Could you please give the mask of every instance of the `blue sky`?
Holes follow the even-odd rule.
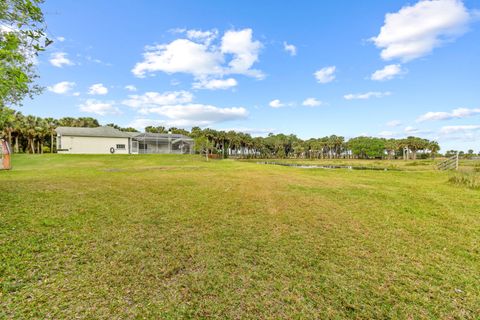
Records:
[[[56,41],[39,59],[40,83],[48,89],[40,96],[25,102],[21,112],[41,116],[93,116],[103,123],[114,122],[123,126],[163,125],[189,128],[196,125],[221,129],[235,129],[258,135],[274,132],[293,133],[302,138],[318,137],[334,134],[350,137],[360,135],[399,137],[414,135],[438,140],[444,151],[451,148],[480,150],[480,1],[439,0],[414,2],[394,1],[229,1],[65,1],[47,0],[43,6],[50,34]]]

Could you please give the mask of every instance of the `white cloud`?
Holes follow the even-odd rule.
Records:
[[[187,37],[192,40],[194,40],[202,42],[208,45],[215,39],[217,38],[218,34],[218,30],[214,29],[205,31],[199,30],[186,30]]]
[[[463,108],[458,108],[456,109],[455,109],[450,112],[428,112],[418,117],[416,121],[419,122],[429,121],[436,120],[443,120],[458,119],[470,117],[475,115],[480,114],[480,108],[473,109]]]
[[[120,110],[116,107],[114,107],[113,102],[104,102],[93,99],[89,99],[84,102],[86,103],[81,104],[79,109],[83,112],[96,114],[102,116],[109,114],[121,114]]]
[[[406,128],[405,126],[404,132],[407,134],[429,134],[433,132],[430,130],[424,130],[412,127],[413,126],[407,126]]]
[[[464,133],[469,132],[476,131],[480,130],[480,125],[457,125],[455,126],[445,126],[441,128],[440,133],[445,134],[460,133]]]
[[[467,30],[467,26],[473,16],[465,7],[462,1],[456,0],[425,0],[417,2],[415,5],[404,7],[395,13],[387,13],[382,27],[379,34],[371,39],[377,47],[382,49],[381,56],[384,60],[399,59],[406,61],[412,60],[427,55],[435,48],[464,34]]]
[[[225,32],[222,38],[215,44],[209,43],[216,39],[216,32],[212,31],[188,30],[183,30],[180,32],[186,32],[189,39],[177,39],[167,44],[164,44],[146,47],[143,56],[143,61],[136,64],[132,70],[133,74],[138,77],[142,77],[160,71],[170,74],[177,73],[183,73],[192,74],[196,80],[207,77],[220,78],[229,74],[240,74],[255,77],[260,79],[265,76],[262,72],[251,68],[258,60],[259,51],[262,47],[261,43],[252,39],[252,29],[245,29],[237,31],[232,30]]]
[[[252,76],[260,79],[264,77],[264,74],[258,70],[251,69],[254,63],[258,61],[259,52],[263,45],[258,41],[253,41],[252,36],[253,32],[252,29],[244,29],[239,31],[231,30],[224,33],[221,42],[221,52],[224,54],[232,54],[233,58],[228,64],[230,68],[229,73],[242,74]]]
[[[55,52],[50,55],[50,62],[53,66],[57,67],[70,66],[75,64],[71,61],[71,60],[67,58],[68,54],[64,52]]]
[[[61,36],[57,37],[56,40],[60,42],[63,42],[67,39],[65,37]]]
[[[189,103],[193,100],[193,96],[190,92],[184,91],[174,91],[172,92],[166,92],[162,93],[156,92],[147,92],[142,95],[130,95],[128,99],[124,100],[122,103],[130,107],[143,109],[150,108],[167,105],[173,105],[178,104]]]
[[[376,71],[371,75],[370,79],[376,81],[382,81],[389,80],[393,79],[395,76],[406,73],[402,70],[401,65],[397,64],[392,64],[386,66],[382,69]]]
[[[157,71],[161,71],[167,73],[189,73],[195,76],[208,75],[221,75],[223,71],[221,65],[223,61],[223,57],[221,53],[217,51],[210,51],[207,45],[193,42],[187,39],[178,39],[168,44],[164,44],[146,48],[147,50],[144,54],[144,60],[136,64],[132,71],[135,76],[139,77],[143,77],[148,73],[153,73]]]
[[[211,79],[209,80],[203,79],[193,83],[193,88],[198,89],[205,89],[214,90],[221,89],[223,90],[231,88],[237,86],[237,81],[233,78],[229,78],[227,79]]]
[[[97,58],[94,58],[90,56],[85,56],[85,59],[90,62],[99,64],[107,66],[112,66],[112,64],[107,62],[105,62]]]
[[[349,100],[359,99],[363,100],[373,98],[379,98],[391,95],[391,92],[369,92],[365,93],[355,94],[350,94],[344,95],[344,99]]]
[[[291,44],[286,43],[288,42],[283,42],[284,50],[290,54],[291,56],[295,56],[297,52],[296,46],[295,46]]]
[[[169,105],[141,110],[141,113],[145,115],[152,114],[156,114],[165,117],[166,119],[155,120],[141,119],[136,120],[136,123],[132,124],[135,127],[142,127],[148,121],[153,121],[162,125],[179,127],[206,126],[227,121],[238,120],[245,119],[248,115],[248,111],[242,107],[222,108],[210,105],[198,104],[186,104],[182,105]]]
[[[48,91],[58,94],[66,94],[74,88],[76,84],[74,83],[76,82],[63,81],[56,84],[47,87]]]
[[[75,92],[71,95],[76,96],[78,96],[76,97],[80,96],[80,92]]]
[[[402,122],[398,120],[393,120],[388,122],[387,121],[386,126],[391,127],[397,127],[403,124],[402,123]]]
[[[322,102],[315,98],[306,98],[302,103],[303,106],[314,107],[319,106],[323,103]]]
[[[325,67],[319,70],[314,73],[315,77],[319,83],[323,83],[322,84],[331,82],[332,81],[335,79],[335,75],[336,67],[334,66],[327,66],[329,67]]]
[[[137,90],[137,88],[133,85],[126,85],[124,88],[129,91],[132,92],[138,91]]]
[[[104,95],[108,93],[108,88],[103,85],[102,83],[97,83],[99,84],[94,84],[91,86],[89,88],[88,94],[91,95]]]
[[[270,101],[269,106],[273,108],[278,108],[283,107],[286,105],[284,104],[278,99],[273,99],[275,100]]]

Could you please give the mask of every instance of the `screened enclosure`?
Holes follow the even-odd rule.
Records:
[[[141,133],[133,136],[131,149],[132,153],[147,154],[190,154],[194,153],[194,140],[186,136],[179,134],[169,134],[147,133]]]

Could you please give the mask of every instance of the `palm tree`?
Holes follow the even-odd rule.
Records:
[[[434,159],[435,159],[435,155],[437,154],[440,149],[440,147],[437,141],[430,141],[428,144],[428,150],[430,150],[431,158]]]
[[[53,153],[54,151],[54,142],[55,130],[57,126],[58,122],[56,119],[52,118],[45,118],[45,122],[47,130],[50,136],[50,153]]]
[[[397,140],[395,139],[389,139],[385,141],[385,147],[388,155],[388,159],[390,160],[395,157],[395,153],[397,149],[398,151],[399,145],[399,144]]]

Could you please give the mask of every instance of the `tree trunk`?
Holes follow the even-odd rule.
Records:
[[[14,151],[15,153],[19,153],[18,137],[18,133],[17,136],[15,138],[15,142]]]
[[[54,145],[54,139],[53,132],[51,132],[51,140],[50,153],[53,153]]]

